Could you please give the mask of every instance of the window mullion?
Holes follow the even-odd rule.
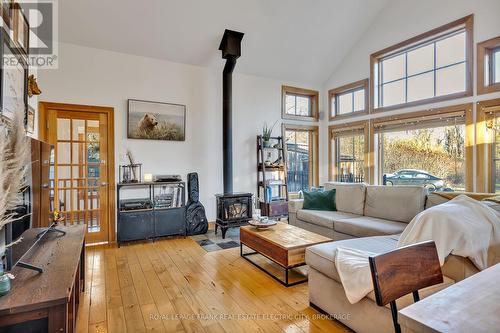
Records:
[[[436,42],[434,42],[433,45],[433,86],[433,96],[435,97],[437,93],[437,89],[436,85],[437,81],[437,68],[436,70],[437,64],[437,49]]]
[[[354,96],[354,92],[355,91],[351,92],[351,96],[352,104],[351,113],[354,113],[355,109],[354,105],[355,101]]]
[[[405,101],[407,104],[408,100],[408,52],[405,52]]]
[[[379,97],[379,107],[384,105],[383,102],[383,80],[383,62],[379,62],[379,83],[377,88]]]

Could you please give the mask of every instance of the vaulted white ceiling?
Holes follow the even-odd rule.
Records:
[[[242,55],[236,67],[237,72],[281,79],[287,81],[307,82],[313,84],[321,84],[325,82],[351,48],[389,0],[147,0],[59,0],[59,37],[62,42],[202,66],[223,66],[218,46],[225,28],[245,32],[242,47]]]

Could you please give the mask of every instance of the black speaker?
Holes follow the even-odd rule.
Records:
[[[208,222],[205,211],[204,207],[199,201],[199,188],[198,173],[189,173],[187,177],[188,187],[188,201],[186,207],[186,215],[187,235],[192,235],[203,234],[207,232],[208,228]]]

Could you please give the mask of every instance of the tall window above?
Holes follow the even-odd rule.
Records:
[[[491,93],[489,92],[500,91],[500,36],[477,44],[477,52],[478,62],[477,66],[478,70],[477,87],[478,94]]]
[[[318,104],[319,95],[318,91],[310,90],[301,88],[286,86],[282,86],[282,119],[300,120],[317,121],[319,117]]]
[[[336,117],[342,117],[352,115],[367,113],[368,111],[368,79],[358,81],[335,89],[329,90],[330,120]]]
[[[378,110],[393,109],[401,107],[428,103],[436,101],[468,96],[472,94],[471,84],[472,80],[472,26],[473,16],[471,15],[371,55],[371,79],[373,91],[373,109]]]

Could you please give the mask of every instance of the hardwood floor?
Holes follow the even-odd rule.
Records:
[[[319,313],[308,306],[307,283],[293,287],[286,288],[240,257],[238,248],[208,253],[190,238],[177,238],[143,243],[136,243],[119,247],[102,247],[88,248],[86,260],[86,288],[80,307],[77,320],[77,332],[172,332],[327,332],[350,332],[344,325],[326,318],[319,318]]]

